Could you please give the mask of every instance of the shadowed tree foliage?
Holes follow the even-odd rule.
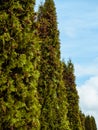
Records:
[[[40,112],[40,106],[38,101],[37,90],[37,85],[39,74],[37,66],[38,63],[40,58],[38,57],[39,49],[39,44],[37,36],[35,36],[35,32],[36,32],[33,21],[34,17],[34,6],[35,0],[1,0],[0,3],[0,130],[39,130],[40,128],[39,118]]]
[[[90,116],[86,116],[85,121],[85,130],[92,130],[91,120]]]
[[[97,130],[97,127],[95,119],[92,115],[91,117],[91,121],[92,127],[93,130]]]
[[[95,120],[93,116],[89,116],[89,115],[85,117],[85,130],[97,130],[97,128]]]
[[[66,88],[64,82],[64,81],[63,77],[64,79],[63,74],[64,69],[63,66],[64,68],[62,61],[61,64],[61,69],[60,67],[61,73],[59,73],[59,77],[61,78],[60,82],[61,81],[57,89],[57,93],[58,103],[58,109],[59,107],[58,112],[58,122],[59,126],[57,130],[70,130],[69,123],[67,115],[68,111],[67,107],[68,107],[67,97]]]
[[[53,0],[45,0],[45,3],[39,7],[38,17],[35,16],[34,8],[35,0],[0,0],[0,130],[71,130],[97,130],[96,124],[95,120],[93,116],[89,116],[85,117],[79,110],[79,97],[76,88],[73,64],[69,60],[68,64],[62,63],[60,60],[60,48],[59,33],[57,25],[56,8]]]
[[[95,119],[92,115],[91,117],[91,121],[92,127],[93,130],[97,130],[97,127]]]
[[[70,125],[71,130],[81,130],[81,123],[80,119],[79,106],[79,98],[76,88],[75,80],[74,71],[74,67],[70,59],[67,64],[63,63],[64,65],[63,64],[64,68],[63,75],[64,82],[66,89],[67,94],[68,108],[68,114],[67,114]]]
[[[80,112],[80,118],[81,122],[82,130],[85,130],[85,116],[82,112],[81,110]]]
[[[40,117],[41,123],[41,129],[44,130],[49,130],[47,129],[56,130],[61,130],[68,129],[68,125],[66,117],[67,117],[66,114],[67,111],[66,106],[66,96],[64,97],[62,89],[63,90],[65,91],[63,85],[64,85],[62,79],[62,66],[60,60],[60,49],[59,34],[57,26],[57,21],[55,5],[53,0],[46,0],[44,4],[39,7],[38,16],[38,25],[39,35],[42,41],[41,46],[41,54],[40,71],[41,73],[39,81],[39,85],[40,101],[42,106],[41,111],[41,119]]]

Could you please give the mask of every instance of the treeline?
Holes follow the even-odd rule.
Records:
[[[86,116],[80,111],[79,106],[79,97],[76,88],[74,71],[74,67],[70,59],[66,64],[64,61],[61,61],[60,52],[60,47],[59,32],[57,24],[56,8],[53,0],[47,0],[39,6],[38,12],[34,12],[35,0],[1,0],[0,3],[0,130],[97,130],[96,122],[93,116]]]

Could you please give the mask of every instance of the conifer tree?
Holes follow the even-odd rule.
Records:
[[[34,36],[36,31],[33,23],[34,17],[34,6],[35,0],[11,0],[5,1],[7,0],[1,0],[0,3],[0,107],[0,130],[39,130],[40,128],[39,118],[40,112],[40,107],[37,94],[37,84],[39,75],[37,63],[38,63],[39,59],[38,55],[39,51],[39,45],[38,38]]]
[[[80,118],[81,122],[82,130],[85,130],[85,114],[82,113],[82,111],[80,111]]]
[[[86,116],[85,121],[85,130],[92,130],[91,121],[90,120],[90,116],[88,116],[90,115]]]
[[[85,130],[97,130],[96,121],[95,123],[95,118],[92,116],[88,116],[90,115],[86,116],[85,121]]]
[[[61,78],[61,79],[57,88],[57,92],[58,104],[58,108],[59,108],[57,113],[58,115],[58,120],[59,128],[58,126],[59,129],[57,130],[70,130],[69,124],[70,126],[69,121],[67,115],[68,111],[67,106],[68,108],[67,95],[66,88],[64,84],[64,80],[63,77],[64,79],[63,74],[64,69],[63,66],[64,68],[62,61],[61,64],[61,69],[60,67],[61,73],[59,73],[59,78]]]
[[[67,94],[68,108],[68,114],[67,114],[70,125],[71,130],[81,130],[81,125],[79,109],[79,98],[76,88],[75,79],[74,72],[74,68],[72,63],[70,59],[66,65],[64,62],[64,66],[63,77],[66,89]]]
[[[91,118],[92,130],[97,130],[97,127],[95,119],[92,115]]]
[[[62,66],[60,60],[60,49],[59,34],[57,26],[57,22],[56,11],[55,5],[53,0],[46,0],[44,4],[40,6],[38,13],[38,25],[39,35],[42,41],[41,46],[41,53],[40,72],[41,72],[39,81],[39,85],[40,101],[42,106],[41,111],[41,129],[44,130],[49,130],[47,129],[56,130],[63,130],[68,129],[68,125],[66,117],[66,111],[67,113],[66,106],[66,96],[63,98],[62,99],[63,94],[61,94],[61,90],[64,90],[63,86],[62,77]]]

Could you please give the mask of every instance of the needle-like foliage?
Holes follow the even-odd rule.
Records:
[[[79,98],[78,93],[76,87],[75,80],[74,71],[74,67],[70,59],[67,64],[63,63],[64,67],[63,76],[64,83],[66,88],[67,96],[68,108],[68,112],[67,116],[69,121],[71,130],[81,130],[82,127],[81,126],[80,114],[79,107]]]
[[[40,107],[38,99],[37,89],[37,85],[39,76],[39,71],[38,73],[37,65],[39,61],[39,55],[38,57],[39,49],[39,44],[38,39],[35,35],[36,30],[35,29],[33,19],[34,21],[34,5],[35,1],[33,0],[1,0],[0,3],[0,130],[39,130],[40,128],[39,118],[40,112]]]
[[[41,111],[41,119],[40,117],[41,125],[41,129],[44,130],[49,130],[47,129],[56,130],[65,130],[69,128],[68,126],[67,117],[66,112],[67,114],[66,101],[66,92],[64,97],[62,91],[65,91],[64,85],[62,79],[62,67],[60,59],[60,48],[59,33],[58,29],[57,24],[56,10],[55,5],[53,0],[46,0],[44,4],[39,7],[38,16],[38,25],[39,35],[42,41],[41,46],[41,53],[40,72],[41,72],[39,81],[39,85],[40,101],[42,106]]]

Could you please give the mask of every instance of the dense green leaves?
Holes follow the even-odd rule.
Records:
[[[66,113],[67,113],[66,102],[66,93],[64,97],[63,93],[65,92],[64,83],[63,85],[62,76],[62,66],[60,60],[60,50],[59,33],[57,27],[56,9],[55,8],[54,1],[52,0],[46,0],[44,4],[39,7],[38,17],[39,31],[39,35],[42,41],[41,46],[41,58],[40,69],[41,73],[39,81],[39,91],[41,98],[41,103],[42,107],[41,112],[41,129],[45,130],[47,129],[51,129],[55,130],[57,129],[61,130],[65,129],[69,129],[68,124]],[[63,91],[64,89],[64,92]]]
[[[89,115],[85,117],[85,130],[97,130],[97,128],[95,120],[93,116],[89,116]]]
[[[94,117],[86,116],[81,112],[79,110],[79,97],[76,88],[73,64],[69,60],[68,64],[62,63],[60,59],[60,48],[59,33],[57,23],[56,10],[55,5],[53,0],[45,0],[45,3],[39,7],[39,9],[37,13],[34,12],[34,8],[35,0],[1,0],[0,3],[0,130],[97,130],[96,123]]]
[[[68,112],[67,114],[70,125],[71,130],[81,130],[81,124],[79,110],[79,98],[76,88],[75,79],[74,72],[74,68],[72,63],[70,59],[69,62],[67,64],[63,63],[64,69],[63,73],[63,77],[66,89],[67,94],[68,108]]]
[[[1,130],[8,129],[6,130],[11,129],[11,130],[16,129],[20,130],[25,129],[36,130],[40,129],[39,117],[40,113],[40,105],[38,99],[37,84],[39,76],[39,73],[37,68],[39,60],[39,55],[37,58],[37,54],[39,51],[39,44],[37,36],[35,36],[34,31],[34,25],[33,20],[34,12],[33,8],[34,6],[34,2],[33,0],[25,1],[16,1],[12,0],[14,1],[2,1],[2,3],[0,6],[0,74],[0,102],[1,106],[0,111],[0,128]]]
[[[80,117],[82,130],[85,130],[85,116],[80,110]]]

